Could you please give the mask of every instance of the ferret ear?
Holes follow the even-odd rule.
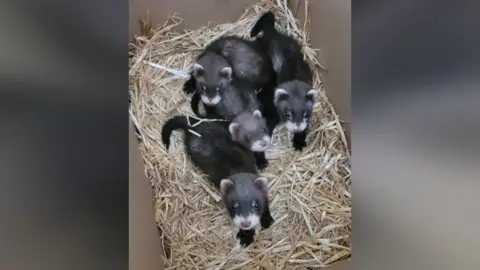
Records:
[[[260,110],[256,110],[253,112],[253,116],[257,118],[258,119],[262,119],[262,112],[261,114]]]
[[[316,102],[317,97],[317,93],[318,93],[316,89],[312,89],[308,91],[306,96],[307,98],[308,99],[314,103]]]
[[[197,78],[205,75],[205,70],[203,66],[197,63],[194,63],[192,66],[192,73],[195,78]]]
[[[237,139],[239,136],[239,132],[240,124],[238,123],[230,123],[229,127],[229,131],[233,140],[237,140]]]
[[[234,188],[234,184],[231,180],[227,179],[222,179],[220,183],[220,190],[223,196],[224,195],[229,194],[233,189]]]
[[[288,93],[285,89],[279,88],[275,90],[274,101],[275,106],[278,102],[287,97],[288,97]]]
[[[225,79],[230,80],[231,80],[232,76],[232,68],[230,67],[225,67],[223,68],[222,68],[219,74],[221,74],[219,75]]]
[[[254,185],[262,191],[262,192],[267,193],[268,193],[268,183],[266,178],[264,177],[259,177],[254,181]]]

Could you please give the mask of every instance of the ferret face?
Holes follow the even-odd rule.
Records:
[[[293,133],[303,132],[308,127],[313,109],[316,99],[317,90],[310,87],[304,83],[298,82],[293,83],[286,83],[281,85],[276,89],[274,102],[281,121],[285,123],[288,130]]]
[[[252,113],[244,113],[236,117],[229,126],[230,133],[233,140],[243,145],[247,148],[254,152],[262,152],[266,150],[269,146],[271,139],[265,120],[264,120],[260,111],[258,109]]]
[[[232,70],[230,66],[225,66],[219,70],[215,67],[211,69],[206,70],[202,64],[195,63],[193,66],[193,71],[192,73],[196,80],[196,89],[199,93],[201,97],[202,102],[208,105],[212,106],[218,104],[221,100],[222,96],[222,92],[226,84],[228,84],[231,80],[232,74]]]
[[[233,221],[234,225],[238,228],[244,230],[254,229],[259,223],[262,215],[266,208],[266,204],[268,196],[267,193],[268,185],[266,179],[253,174],[242,174],[244,173],[232,176],[228,179],[223,179],[221,182],[221,191],[224,202],[228,212]]]
[[[221,91],[222,89],[220,85],[214,85],[216,84],[210,85],[205,84],[207,83],[202,83],[199,81],[197,88],[199,91],[202,102],[206,104],[207,105],[212,106],[218,104],[221,100],[222,94],[221,96]]]

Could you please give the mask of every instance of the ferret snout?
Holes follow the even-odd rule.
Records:
[[[251,150],[257,152],[261,152],[266,150],[267,149],[270,142],[270,137],[266,136],[265,136],[260,140],[258,140],[253,143],[251,147]]]
[[[259,216],[251,213],[248,216],[236,215],[233,220],[235,225],[239,228],[245,230],[249,230],[255,227],[259,224],[260,220]]]
[[[294,128],[294,131],[302,131],[303,129],[301,125],[297,124],[296,124]]]
[[[286,126],[289,131],[294,133],[301,132],[305,130],[307,126],[307,123],[304,121],[300,123],[288,122],[287,121]]]
[[[221,99],[222,98],[218,95],[216,95],[212,97],[206,96],[207,95],[202,95],[201,98],[203,103],[207,104],[208,105],[215,105],[219,103]]]
[[[247,220],[243,220],[245,221],[241,221],[241,227],[246,228],[248,228],[251,224],[251,222]]]

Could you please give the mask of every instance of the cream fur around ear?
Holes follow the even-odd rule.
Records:
[[[277,104],[280,99],[285,97],[288,96],[288,92],[285,89],[279,88],[275,90],[274,100],[274,104]]]
[[[232,76],[232,68],[230,67],[225,67],[221,69],[220,74],[221,76],[226,78],[226,79],[230,80]]]
[[[254,183],[255,185],[264,192],[267,193],[268,191],[268,183],[266,178],[261,176],[254,181]]]
[[[256,110],[253,112],[253,116],[260,119],[262,118],[262,112],[261,114],[260,110]]]
[[[239,123],[231,123],[229,126],[229,131],[233,140],[236,140],[238,129],[240,125]]]
[[[307,97],[311,99],[314,102],[316,102],[317,96],[317,91],[316,89],[312,89],[307,92]]]
[[[194,77],[201,76],[204,72],[205,71],[203,66],[197,63],[194,63],[192,66],[193,73]]]
[[[220,183],[220,190],[223,195],[225,195],[232,191],[232,190],[234,187],[234,183],[229,179],[222,179]]]

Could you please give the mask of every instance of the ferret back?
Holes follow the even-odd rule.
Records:
[[[189,132],[185,142],[187,152],[194,164],[207,174],[217,187],[222,179],[239,172],[248,172],[255,173],[257,172],[253,153],[242,145],[233,141],[230,136],[227,123],[208,122],[204,122],[192,129],[202,136],[200,137]]]

